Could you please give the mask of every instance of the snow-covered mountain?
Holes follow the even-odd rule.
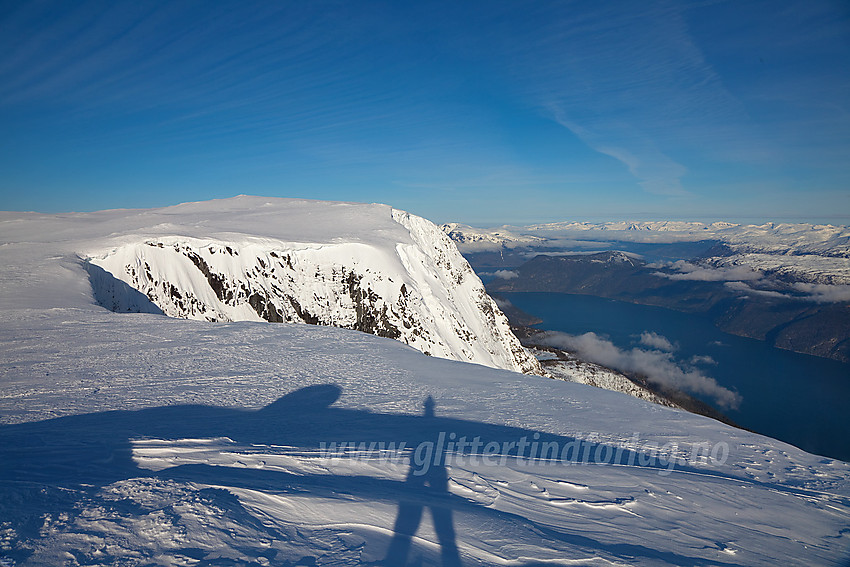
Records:
[[[270,264],[288,253],[293,266],[327,265],[332,257],[378,294],[382,282],[430,291],[446,312],[455,312],[463,287],[448,250],[422,251],[417,238],[431,242],[427,223],[383,207],[241,199],[145,211],[113,211],[60,215],[0,213],[0,547],[2,566],[57,565],[543,565],[765,565],[837,565],[847,558],[850,511],[850,464],[805,453],[795,447],[696,415],[581,384],[427,356],[394,340],[331,326],[260,323],[254,306],[221,300],[189,252],[203,259],[210,274],[243,274],[252,293],[284,286],[300,272]],[[91,263],[87,275],[77,253],[109,266],[116,257],[139,259],[147,283],[167,274],[184,299],[190,289],[207,314],[234,319],[241,308],[252,320],[214,322],[161,316],[145,296]],[[140,313],[113,313],[94,302],[92,281],[115,301]],[[330,268],[315,293],[341,285]],[[409,271],[373,272],[409,263]],[[281,220],[281,207],[297,211]],[[395,259],[399,245],[412,247]]]
[[[530,225],[523,227],[504,227],[488,229],[471,229],[475,234],[515,234],[520,239],[536,238],[547,240],[566,234],[584,234],[593,237],[598,233],[607,234],[610,239],[641,242],[652,242],[700,240],[715,239],[744,247],[751,246],[767,253],[786,254],[803,254],[807,253],[846,258],[850,257],[850,227],[801,223],[778,223],[770,222],[759,225],[740,224],[720,221],[709,223],[686,221],[658,221],[638,222],[625,221],[600,223],[580,222],[564,222]],[[455,231],[463,233],[463,227],[457,227]]]
[[[545,238],[518,234],[505,228],[493,229],[478,229],[458,223],[448,223],[440,226],[441,230],[447,234],[454,242],[467,248],[486,247],[494,245],[503,246],[531,245],[545,242]]]
[[[95,243],[87,243],[82,253],[95,285],[95,295],[101,303],[117,311],[139,310],[140,293],[168,316],[209,321],[256,321],[309,323],[354,329],[401,341],[427,354],[514,371],[540,373],[540,366],[511,333],[508,322],[451,241],[431,222],[387,206],[241,197],[228,200],[148,211],[113,213],[110,222],[121,222],[122,215],[134,222],[142,215],[147,225],[107,235]],[[220,219],[227,210],[226,229],[208,219]]]

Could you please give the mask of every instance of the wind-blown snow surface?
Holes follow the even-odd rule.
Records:
[[[84,240],[96,248],[103,233],[118,232],[112,212],[87,215],[89,224],[38,215],[5,214],[0,225],[0,310],[0,557],[5,565],[347,565],[390,560],[428,565],[842,565],[850,542],[850,466],[702,417],[587,386],[427,356],[396,341],[340,328],[307,325],[181,320],[150,313],[117,314],[96,305],[89,280],[72,254]],[[538,461],[543,445],[518,452],[522,441],[578,450],[577,464],[554,456]],[[458,448],[461,437],[495,444],[495,454],[485,446]],[[377,443],[407,443],[407,451],[393,451]],[[461,458],[457,453],[475,450],[491,458]],[[363,448],[338,449],[342,442],[364,443]],[[227,214],[221,213],[222,230],[228,230]],[[427,416],[429,395],[436,402]]]
[[[509,324],[452,242],[430,221],[381,205],[241,197],[232,199],[183,205],[159,210],[100,213],[116,235],[102,230],[102,238],[77,250],[89,262],[99,300],[118,311],[133,311],[141,293],[169,316],[211,321],[303,322],[351,328],[399,340],[427,354],[504,369],[541,373],[540,366],[511,333]],[[86,222],[90,216],[82,215],[65,220],[45,220],[48,230],[75,221]]]

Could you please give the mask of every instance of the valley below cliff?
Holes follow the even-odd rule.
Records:
[[[608,251],[595,254],[559,256],[540,255],[511,271],[516,277],[493,279],[487,287],[493,292],[553,292],[588,295],[700,314],[709,317],[719,329],[732,334],[766,341],[770,345],[796,352],[850,362],[850,303],[819,303],[794,294],[794,286],[789,284],[779,289],[775,284],[756,287],[754,273],[741,272],[745,280],[736,282],[687,279],[677,277],[681,272],[620,252]]]

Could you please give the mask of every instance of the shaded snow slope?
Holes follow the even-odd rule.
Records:
[[[47,235],[89,222],[94,226],[82,230],[88,241],[77,239],[75,250],[87,260],[95,297],[102,305],[117,311],[159,311],[173,317],[217,321],[258,321],[307,323],[345,327],[399,340],[429,355],[523,372],[541,372],[540,366],[512,334],[507,321],[453,243],[431,222],[381,205],[242,197],[145,211],[118,211],[33,218],[30,224],[40,224]]]

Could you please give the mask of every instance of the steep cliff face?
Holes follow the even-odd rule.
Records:
[[[313,202],[288,209],[285,202],[271,202],[279,214],[271,217],[290,229],[291,240],[282,240],[279,226],[272,232],[277,238],[265,236],[262,223],[250,232],[200,237],[197,230],[181,231],[181,223],[172,223],[175,234],[136,239],[122,238],[120,244],[106,251],[88,254],[87,261],[145,296],[168,316],[211,321],[257,321],[303,323],[336,326],[396,339],[430,355],[528,373],[543,373],[538,361],[525,350],[510,331],[509,324],[455,246],[435,225],[419,217],[378,205],[350,205],[332,210],[337,204]],[[93,280],[100,297],[111,296],[110,308],[122,310],[118,283],[107,293],[103,276]],[[322,238],[314,238],[322,227],[312,223],[307,232],[298,230],[306,217],[320,218],[328,233]],[[363,216],[382,216],[373,228],[365,227]],[[308,232],[317,242],[295,241]],[[394,226],[392,230],[384,227],[389,220]]]

